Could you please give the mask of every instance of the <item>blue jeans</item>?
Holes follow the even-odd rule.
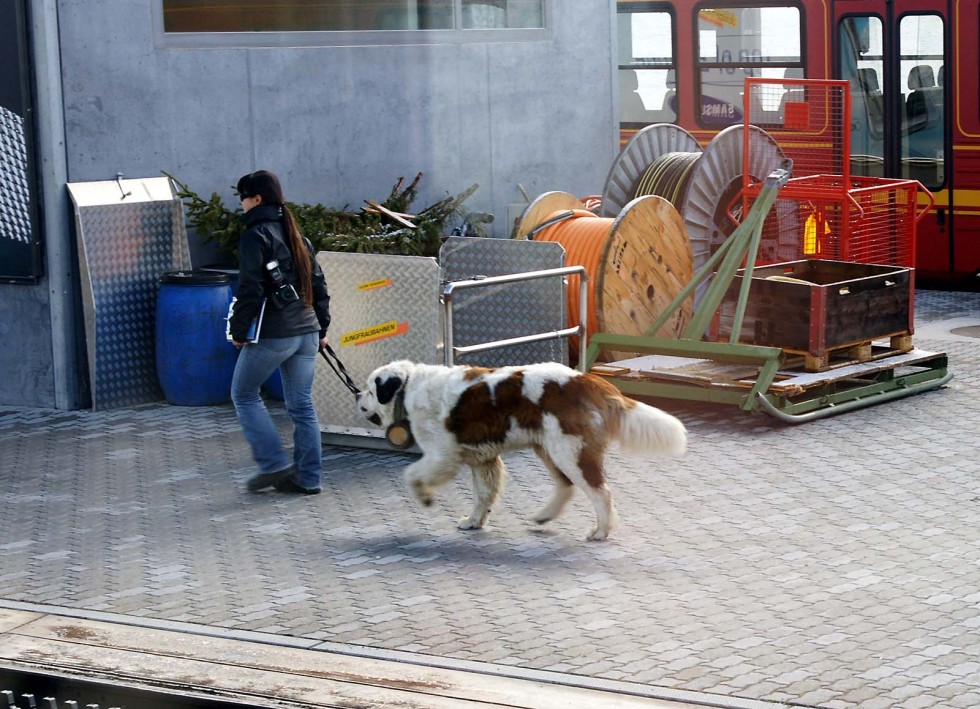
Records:
[[[246,439],[251,447],[253,458],[263,472],[275,472],[288,467],[290,462],[277,430],[260,394],[260,387],[278,367],[281,373],[286,409],[294,426],[293,440],[294,444],[293,461],[297,470],[294,481],[305,488],[320,487],[322,469],[320,428],[312,400],[312,387],[315,370],[315,359],[319,346],[319,336],[316,332],[287,338],[263,338],[259,342],[246,345],[241,349],[234,372],[231,388],[232,400]]]

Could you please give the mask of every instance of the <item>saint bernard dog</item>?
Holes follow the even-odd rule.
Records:
[[[405,481],[421,505],[432,505],[435,489],[453,479],[462,465],[470,466],[475,499],[472,513],[457,525],[463,530],[483,528],[504,486],[506,471],[500,454],[513,449],[532,448],[549,472],[556,488],[550,501],[532,518],[541,525],[559,517],[577,485],[595,506],[597,521],[587,540],[605,540],[618,520],[604,472],[604,454],[610,441],[617,440],[625,451],[679,455],[686,450],[686,429],[679,419],[656,408],[625,397],[616,387],[598,375],[584,374],[555,362],[493,369],[465,366],[426,365],[403,360],[391,362],[374,370],[357,402],[360,413],[373,424],[391,427],[408,424],[423,455],[405,469]]]

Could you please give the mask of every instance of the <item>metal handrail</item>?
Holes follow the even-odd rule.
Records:
[[[445,309],[444,328],[444,361],[447,366],[453,366],[456,355],[489,350],[514,345],[572,336],[577,334],[579,338],[579,350],[578,369],[584,372],[587,342],[586,327],[588,308],[588,274],[584,266],[570,266],[559,268],[549,269],[497,276],[478,276],[470,279],[446,282],[440,299]],[[580,275],[579,326],[468,346],[457,347],[453,345],[453,328],[452,297],[454,292],[462,289],[524,281],[557,276],[576,274]]]

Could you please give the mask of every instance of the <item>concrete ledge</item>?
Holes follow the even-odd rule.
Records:
[[[669,701],[596,690],[435,667],[246,641],[27,611],[0,609],[0,665],[8,669],[78,678],[151,691],[171,692],[263,706],[345,707],[399,707],[403,709],[444,709],[464,707],[512,707],[516,709],[640,709],[680,709],[707,704]]]

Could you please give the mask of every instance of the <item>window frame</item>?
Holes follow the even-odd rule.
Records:
[[[643,2],[617,3],[615,8],[614,31],[617,32],[618,15],[623,14],[652,13],[666,13],[670,18],[671,52],[668,63],[646,63],[632,62],[624,64],[620,63],[618,54],[614,57],[616,74],[622,71],[660,70],[673,71],[676,78],[678,66],[678,27],[677,8],[675,4],[661,0],[651,0]],[[680,104],[684,92],[675,79],[674,92],[676,109],[670,122],[677,123],[680,119]],[[620,118],[619,128],[630,130],[649,125],[649,123],[624,121]]]
[[[894,34],[896,42],[894,52],[897,63],[900,96],[906,84],[907,78],[902,69],[902,64],[922,59],[929,60],[941,59],[945,65],[948,59],[949,40],[949,22],[947,16],[933,10],[917,10],[902,13],[895,18]],[[908,176],[901,179],[919,179],[928,190],[937,191],[947,188],[950,175],[945,167],[950,159],[950,137],[947,130],[948,120],[944,107],[942,120],[939,124],[942,130],[939,153],[941,154],[943,167],[942,178],[934,180],[922,179],[922,175],[912,176],[911,167],[917,157],[910,153],[917,131],[912,131],[905,123],[898,128],[898,153],[899,175],[908,171]],[[906,54],[901,38],[903,22],[912,17],[936,17],[941,24],[942,55],[925,55],[910,52]],[[946,87],[940,89],[945,97]],[[942,105],[946,106],[945,98]]]
[[[741,118],[730,123],[714,122],[705,122],[702,110],[704,91],[702,78],[704,69],[728,69],[739,70],[747,67],[760,68],[799,68],[805,72],[807,52],[806,6],[798,0],[722,0],[714,2],[705,0],[696,4],[692,9],[691,24],[692,32],[691,43],[692,67],[694,78],[693,96],[694,118],[699,128],[711,131],[719,131],[731,125],[737,125],[743,122]],[[704,61],[701,57],[701,38],[699,34],[699,16],[701,11],[709,9],[730,9],[794,8],[799,12],[800,53],[799,62],[733,62]],[[739,105],[738,110],[741,115],[743,106]]]
[[[558,0],[542,0],[543,28],[446,29],[329,31],[207,32],[167,33],[164,28],[164,0],[153,0],[152,17],[154,45],[158,48],[269,48],[367,46],[502,43],[551,41],[554,36],[552,19]]]

